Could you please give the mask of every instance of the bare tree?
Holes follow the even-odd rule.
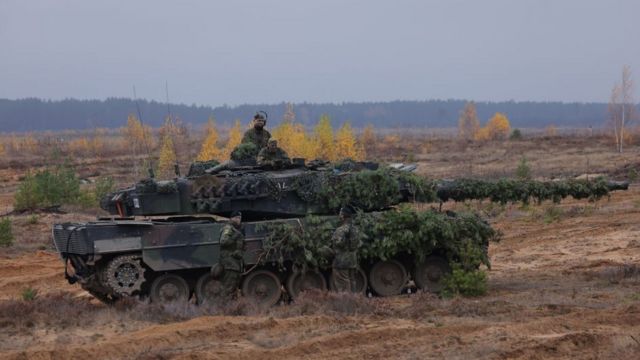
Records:
[[[622,82],[615,84],[612,90],[610,100],[608,106],[608,117],[609,123],[613,126],[616,143],[617,152],[622,153],[625,136],[625,127],[635,120],[635,105],[633,101],[633,82],[631,78],[631,70],[629,66],[625,65],[622,71]]]
[[[479,120],[477,114],[475,103],[472,101],[466,103],[464,109],[460,113],[458,124],[458,138],[465,140],[470,140],[474,139],[480,128]]]

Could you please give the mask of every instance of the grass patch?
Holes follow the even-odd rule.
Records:
[[[38,294],[38,290],[30,287],[24,288],[21,294],[22,300],[27,301],[33,301],[37,298]]]
[[[0,246],[4,247],[8,247],[13,245],[14,235],[13,235],[11,218],[10,220],[9,216],[4,218],[0,219]]]

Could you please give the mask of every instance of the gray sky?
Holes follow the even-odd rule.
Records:
[[[40,97],[49,99],[131,97],[134,83],[139,97],[165,101],[165,81],[169,81],[170,101],[211,105],[291,101],[326,102],[433,99],[516,100],[607,101],[612,85],[617,81],[623,64],[630,64],[637,80],[640,75],[640,53],[638,21],[640,0],[568,0],[400,1],[299,0],[265,1],[176,1],[0,0],[0,98]]]

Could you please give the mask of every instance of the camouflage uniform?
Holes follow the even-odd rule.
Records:
[[[255,128],[251,128],[245,132],[242,139],[242,143],[253,143],[260,149],[261,149],[267,146],[268,141],[271,137],[271,135],[268,131],[264,129],[260,130],[256,130]]]
[[[244,235],[240,230],[231,224],[226,224],[221,231],[220,240],[220,262],[224,268],[222,279],[221,278],[222,287],[221,296],[229,298],[234,297],[240,284],[241,276],[243,268]]]
[[[272,150],[266,147],[261,149],[257,157],[257,162],[259,166],[267,165],[276,166],[289,165],[291,162],[286,152],[278,147]]]
[[[332,243],[335,256],[332,266],[332,271],[334,275],[334,284],[337,291],[349,291],[354,292],[358,290],[355,281],[358,275],[358,257],[357,252],[362,244],[358,234],[358,230],[351,222],[351,220],[347,220],[336,229],[332,236]]]

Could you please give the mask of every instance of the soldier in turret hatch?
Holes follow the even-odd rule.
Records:
[[[290,165],[291,161],[288,156],[286,152],[277,146],[277,141],[274,139],[269,139],[267,147],[261,149],[257,156],[257,165],[262,166],[269,165],[276,168]]]
[[[271,135],[268,131],[264,129],[267,121],[267,114],[263,111],[258,111],[254,116],[252,123],[253,127],[245,132],[242,139],[242,143],[254,143],[259,150],[267,146],[268,141],[271,137]]]
[[[244,244],[245,237],[241,229],[241,225],[242,215],[240,211],[236,211],[231,214],[229,223],[222,228],[220,236],[220,257],[219,261],[222,266],[223,271],[221,281],[222,285],[221,296],[227,300],[235,298],[240,282],[243,270],[243,258],[245,243]]]
[[[354,209],[350,206],[344,206],[340,209],[339,216],[341,221],[341,225],[337,227],[332,236],[332,247],[335,255],[332,266],[332,275],[336,291],[349,292],[358,292],[356,281],[358,277],[358,251],[362,244],[357,228],[352,222],[352,218],[355,214]]]

